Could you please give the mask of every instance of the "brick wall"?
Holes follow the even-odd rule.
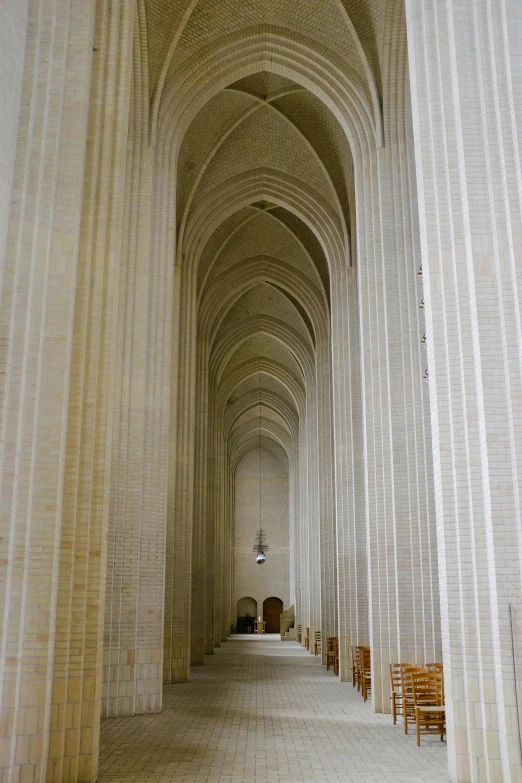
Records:
[[[259,527],[259,461],[260,451],[258,447],[248,452],[237,465],[234,482],[235,491],[234,504],[234,604],[244,597],[252,597],[257,603],[257,615],[263,617],[263,603],[266,598],[274,596],[282,599],[285,609],[290,605],[290,556],[288,490],[288,468],[283,461],[265,450],[261,450],[261,518],[269,549],[265,564],[259,566],[255,564],[255,554],[252,550]]]

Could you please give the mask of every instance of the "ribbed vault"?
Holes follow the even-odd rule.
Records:
[[[241,596],[252,596],[250,566],[259,575],[249,543],[264,496],[273,516],[267,523],[288,601],[304,630],[339,639],[340,679],[350,679],[354,648],[367,644],[371,652],[371,700],[374,711],[390,711],[389,663],[444,661],[450,777],[454,782],[512,780],[520,776],[516,649],[521,607],[520,415],[520,210],[521,2],[514,0],[151,0],[0,3],[8,31],[5,63],[15,63],[5,105],[0,231],[5,258],[0,287],[2,342],[0,464],[3,582],[0,696],[7,779],[75,783],[97,780],[99,719],[161,711],[164,683],[183,682],[230,634],[237,604],[234,587],[239,554],[247,558]],[[269,484],[261,485],[262,458],[269,467]]]
[[[353,499],[362,483],[354,450],[360,438],[358,285],[373,285],[370,268],[378,269],[385,240],[374,227],[384,186],[377,152],[384,142],[383,75],[403,89],[401,78],[389,76],[404,60],[386,60],[386,44],[394,35],[393,19],[403,20],[400,3],[351,3],[329,0],[316,10],[297,0],[242,2],[238,0],[189,0],[178,4],[147,0],[140,16],[148,37],[138,67],[147,74],[150,143],[155,147],[156,168],[164,173],[155,184],[157,248],[175,258],[174,329],[177,361],[173,376],[171,453],[169,518],[177,531],[191,513],[192,536],[191,631],[191,660],[196,664],[227,636],[233,611],[234,474],[239,460],[251,449],[262,447],[285,453],[290,489],[291,595],[310,625],[328,634],[338,632],[337,549],[356,545],[338,534],[335,508],[344,510],[350,502],[360,531],[363,510]],[[174,647],[189,631],[170,616],[168,585],[166,637],[173,640],[164,668],[166,680],[177,679]],[[341,618],[341,636],[366,636],[365,608],[367,596],[359,588],[354,619]],[[167,549],[167,575],[174,566],[180,542]],[[334,427],[341,442],[351,446],[334,451]],[[223,577],[219,560],[210,554],[215,548],[226,567]],[[358,256],[365,257],[364,271],[356,269]],[[334,470],[347,475],[334,484]],[[378,362],[369,358],[372,374]],[[358,548],[365,538],[358,532]]]
[[[136,230],[136,266],[142,263],[141,237],[150,230],[150,293],[147,334],[164,334],[172,322],[171,341],[153,354],[155,363],[171,375],[149,389],[156,408],[166,412],[155,427],[168,420],[168,454],[159,455],[158,472],[165,477],[167,502],[163,676],[168,683],[188,679],[190,665],[199,664],[226,638],[235,619],[234,577],[236,475],[243,460],[251,467],[264,453],[287,487],[285,546],[288,596],[302,625],[340,638],[342,677],[347,677],[352,645],[372,639],[375,709],[387,708],[387,662],[401,643],[412,660],[422,647],[434,648],[438,633],[427,460],[425,447],[427,424],[422,378],[425,360],[416,335],[425,331],[418,308],[418,248],[406,59],[403,0],[327,0],[319,5],[293,0],[181,0],[138,0],[130,131],[133,178],[127,208],[145,228]],[[399,543],[404,534],[421,562],[419,574]],[[410,618],[405,597],[419,580],[423,585]],[[387,589],[389,574],[412,573],[394,592]],[[120,465],[127,463],[131,437],[122,437]]]

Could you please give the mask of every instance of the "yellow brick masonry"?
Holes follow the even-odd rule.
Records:
[[[114,0],[97,0],[91,98],[88,126],[86,172],[82,213],[79,270],[76,293],[64,499],[59,566],[57,640],[50,746],[47,779],[48,783],[92,781],[96,774],[98,756],[107,532],[117,316],[125,186],[133,34],[135,10],[132,2],[119,3]]]
[[[522,6],[518,0],[369,0],[311,3],[294,0],[186,0],[30,0],[21,109],[0,294],[0,564],[2,580],[0,660],[0,783],[91,783],[97,776],[100,714],[113,717],[160,711],[163,684],[188,681],[191,667],[223,643],[234,619],[240,573],[234,566],[236,469],[259,444],[288,467],[288,509],[278,517],[291,552],[282,572],[300,625],[340,637],[342,680],[350,677],[351,647],[368,641],[372,649],[372,707],[389,710],[388,661],[438,659],[442,642],[446,679],[450,773],[453,783],[519,783],[522,770],[513,665],[520,670],[521,569],[520,446],[522,442],[521,208]],[[12,141],[14,84],[8,102],[9,146]],[[25,37],[19,35],[14,65],[21,63]],[[430,387],[421,380],[427,362]]]
[[[109,391],[113,362],[115,291],[121,240],[121,212],[124,184],[130,74],[128,66],[134,17],[133,3],[75,1],[31,3],[19,139],[1,308],[8,373],[3,378],[3,517],[10,536],[4,539],[8,569],[2,656],[2,781],[93,781],[97,766],[107,502],[106,467],[111,410]]]
[[[164,561],[166,478],[166,439],[164,375],[168,357],[172,300],[172,266],[156,264],[151,244],[153,152],[148,145],[148,114],[143,110],[146,99],[146,75],[141,47],[140,20],[137,16],[134,34],[134,56],[135,78],[132,85],[123,250],[121,262],[119,315],[113,429],[104,643],[104,662],[102,715],[113,717],[161,710],[164,600]]]
[[[444,664],[450,674],[447,691],[450,780],[509,783],[521,780],[520,733],[516,688],[520,678],[521,561],[522,557],[520,492],[522,444],[522,364],[521,360],[522,210],[521,152],[522,124],[522,4],[516,1],[462,0],[435,7],[428,0],[406,2],[419,203],[421,244],[425,286],[430,397],[433,431],[434,481],[440,570],[442,631]]]
[[[65,503],[64,482],[73,327],[80,241],[80,233],[95,2],[58,2],[31,2],[18,145],[0,306],[2,339],[2,508],[2,560],[6,567],[5,594],[0,670],[2,674],[0,699],[2,708],[0,762],[2,783],[13,780],[45,780],[55,700],[65,699],[65,688],[54,687],[54,668],[61,665],[58,601],[60,549],[74,545],[69,539],[62,540],[62,514]],[[80,695],[72,682],[70,695]]]

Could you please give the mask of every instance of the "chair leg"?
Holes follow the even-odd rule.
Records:
[[[420,730],[419,713],[417,708],[415,711],[416,725],[417,741],[417,745],[420,746]]]
[[[392,713],[394,726],[396,724],[397,719],[396,710],[395,693],[392,692],[391,697]]]

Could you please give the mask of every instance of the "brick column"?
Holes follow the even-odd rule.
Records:
[[[368,602],[364,483],[361,407],[360,358],[357,285],[357,269],[346,267],[337,272],[333,285],[332,320],[332,346],[335,476],[334,484],[337,537],[338,611],[340,676],[343,681],[351,680],[352,647],[368,644]]]
[[[101,676],[101,631],[103,622],[108,463],[112,408],[109,386],[112,376],[118,294],[118,268],[121,240],[134,5],[93,2],[48,2],[31,4],[26,64],[9,242],[3,280],[4,341],[8,371],[4,376],[3,493],[7,529],[13,528],[7,542],[7,634],[3,641],[3,764],[5,780],[90,781],[96,777]]]
[[[30,5],[22,104],[0,304],[2,365],[1,384],[2,416],[1,420],[2,568],[4,573],[1,608],[4,632],[0,652],[2,726],[0,744],[1,781],[45,779],[49,753],[49,739],[55,712],[53,705],[65,699],[64,687],[53,682],[55,663],[68,657],[57,631],[60,556],[63,546],[73,549],[76,541],[62,539],[64,480],[75,297],[78,265],[95,6],[94,0],[63,2],[34,2]]]
[[[390,36],[389,59],[383,73],[385,146],[370,152],[370,160],[360,169],[356,186],[364,203],[357,235],[359,310],[361,351],[363,451],[365,467],[366,537],[368,558],[369,642],[372,653],[372,701],[375,711],[390,712],[389,664],[399,662],[421,663],[441,659],[435,522],[430,454],[431,437],[427,388],[423,380],[427,352],[421,342],[425,327],[423,311],[418,308],[422,298],[422,280],[417,274],[420,263],[410,108],[405,50],[405,21],[401,13]],[[370,231],[365,222],[373,215]]]
[[[515,688],[514,659],[520,681],[522,647],[521,536],[520,488],[522,453],[522,338],[520,296],[522,280],[522,190],[521,165],[522,111],[522,5],[516,0],[460,0],[434,4],[428,0],[406,0],[427,328],[430,403],[433,427],[433,446],[450,771],[452,782],[515,781],[521,780],[520,731]],[[514,626],[511,634],[510,605]]]
[[[113,429],[113,396],[119,293],[120,264],[123,236],[132,53],[135,8],[133,3],[113,0],[97,0],[95,34],[92,46],[94,52],[80,240],[79,271],[76,287],[74,329],[71,363],[70,397],[57,598],[58,606],[53,705],[48,769],[47,782],[94,781],[97,772],[105,599],[106,553],[111,448]],[[80,22],[71,18],[71,29]],[[71,106],[70,121],[76,110]]]
[[[171,425],[169,429],[169,461],[165,584],[164,657],[163,663],[164,681],[170,683],[187,681],[189,677],[190,661],[190,620],[194,485],[194,442],[195,422],[196,318],[195,283],[193,271],[180,268],[177,277],[174,294],[173,313],[173,340],[176,359],[171,366],[171,385],[176,387],[176,394],[171,396]]]
[[[152,150],[147,147],[148,127],[141,100],[148,102],[148,94],[142,95],[137,79],[133,85],[132,123],[128,161],[129,172],[126,205],[126,230],[120,282],[120,309],[117,346],[118,362],[115,377],[115,401],[108,544],[104,655],[104,688],[102,714],[110,717],[160,711],[162,705],[166,502],[167,479],[164,467],[168,440],[168,408],[165,416],[162,385],[169,374],[170,332],[165,326],[171,316],[172,284],[171,264],[162,262],[151,246],[151,219],[153,164]]]
[[[25,59],[25,51],[29,5],[29,0],[5,0],[0,6],[0,70],[4,75],[2,90],[2,111],[0,115],[0,137],[2,141],[0,152],[0,256],[3,256],[7,235],[10,202],[18,135],[18,125],[20,113],[20,105]]]

